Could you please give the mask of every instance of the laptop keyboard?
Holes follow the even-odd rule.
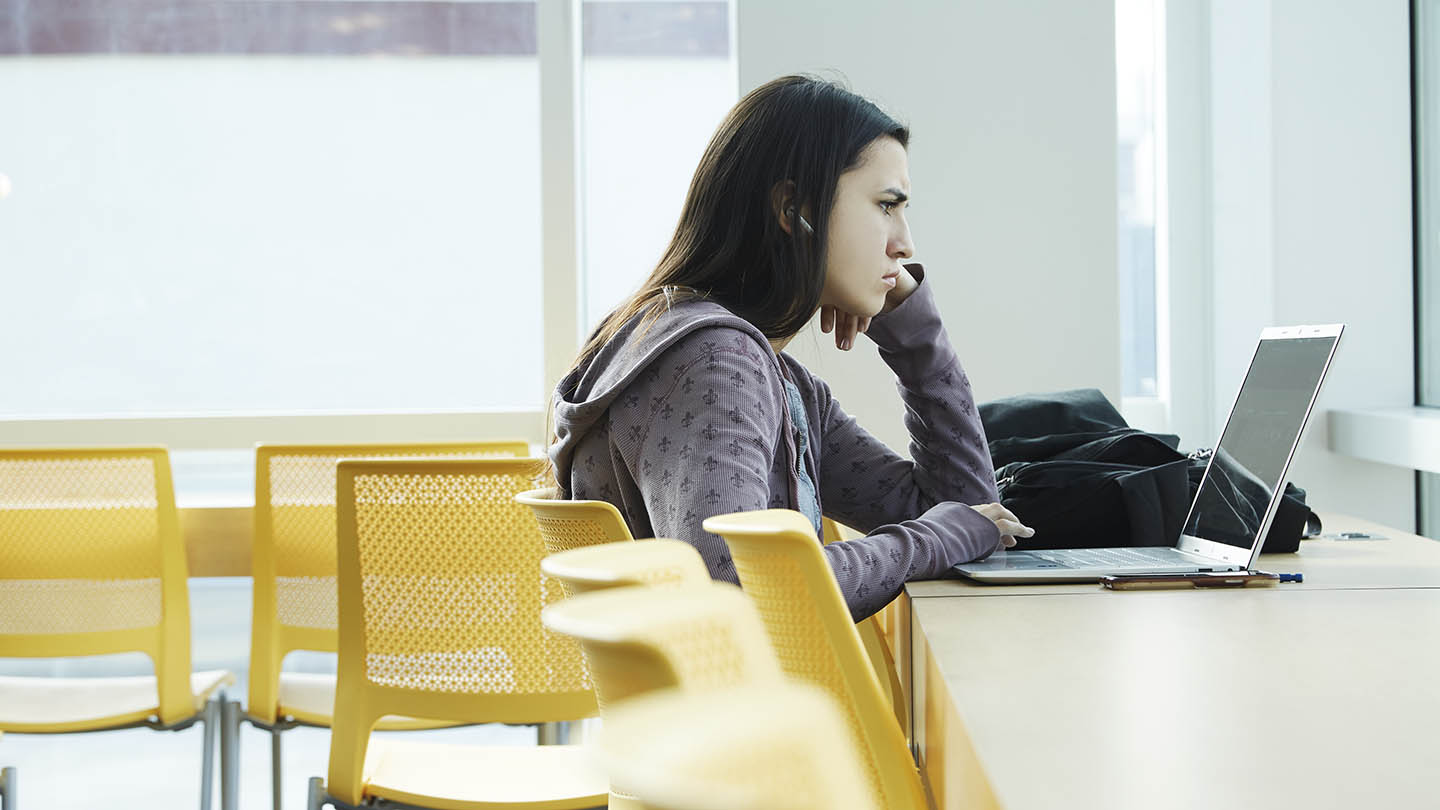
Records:
[[[1079,568],[1101,567],[1110,568],[1186,564],[1194,561],[1170,547],[1137,547],[1132,548],[1083,549],[1044,551],[1036,554],[1068,567]]]

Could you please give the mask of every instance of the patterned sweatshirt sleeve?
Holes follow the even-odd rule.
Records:
[[[820,495],[826,512],[845,524],[863,530],[919,514],[944,500],[975,505],[999,501],[988,445],[969,382],[943,326],[930,286],[922,281],[913,294],[894,310],[874,319],[867,333],[897,378],[897,385],[905,410],[904,423],[910,438],[911,462],[904,459],[869,434],[844,412],[823,382],[812,377],[821,409]]]
[[[876,318],[867,332],[898,379],[913,462],[899,456],[863,429],[833,398],[824,382],[811,377],[820,409],[819,490],[825,515],[867,533],[866,537],[825,548],[854,613],[859,606],[868,616],[895,596],[904,580],[940,577],[952,565],[988,556],[998,545],[999,535],[992,522],[966,505],[998,501],[988,447],[968,380],[945,332],[929,286],[923,282],[896,310]]]
[[[662,353],[612,408],[611,433],[637,487],[655,536],[679,539],[692,544],[704,558],[712,578],[738,583],[737,574],[724,540],[703,530],[702,523],[709,516],[768,508],[770,464],[778,451],[784,415],[772,359],[750,336],[729,327],[705,327],[690,334]]]

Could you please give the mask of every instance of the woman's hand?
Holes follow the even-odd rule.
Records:
[[[820,324],[822,333],[834,332],[837,349],[848,350],[853,347],[855,337],[867,330],[871,321],[870,317],[858,316],[838,309],[832,306],[822,306]],[[879,314],[888,313],[909,297],[918,287],[918,283],[906,268],[902,267],[896,278],[896,285],[887,293],[884,305]]]
[[[970,507],[993,522],[1001,534],[1001,548],[1013,548],[1017,543],[1017,538],[1028,538],[1034,536],[1034,530],[1022,524],[1012,512],[998,503],[979,504]]]
[[[820,328],[823,333],[835,332],[835,343],[837,348],[841,350],[849,350],[853,345],[855,336],[866,331],[872,318],[858,316],[839,310],[832,306],[821,306]]]

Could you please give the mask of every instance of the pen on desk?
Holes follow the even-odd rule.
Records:
[[[1233,572],[1212,572],[1110,575],[1100,577],[1099,581],[1102,587],[1113,590],[1141,590],[1163,588],[1219,588],[1257,586],[1271,586],[1285,582],[1303,582],[1303,573],[1276,573],[1254,570]]]

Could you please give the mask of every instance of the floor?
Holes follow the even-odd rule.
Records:
[[[88,734],[54,735],[6,735],[0,743],[0,764],[17,767],[18,802],[23,810],[90,810],[98,806],[119,810],[198,807],[200,794],[201,734],[198,727],[170,734],[141,729]],[[329,741],[328,730],[297,728],[283,734],[282,806],[291,810],[304,810],[309,778],[325,774]],[[241,732],[240,775],[240,808],[270,808],[270,734],[245,725]],[[525,745],[535,743],[535,730],[525,727],[485,726],[429,732],[406,732],[407,738],[498,745]],[[217,759],[212,807],[219,809],[219,776]]]

